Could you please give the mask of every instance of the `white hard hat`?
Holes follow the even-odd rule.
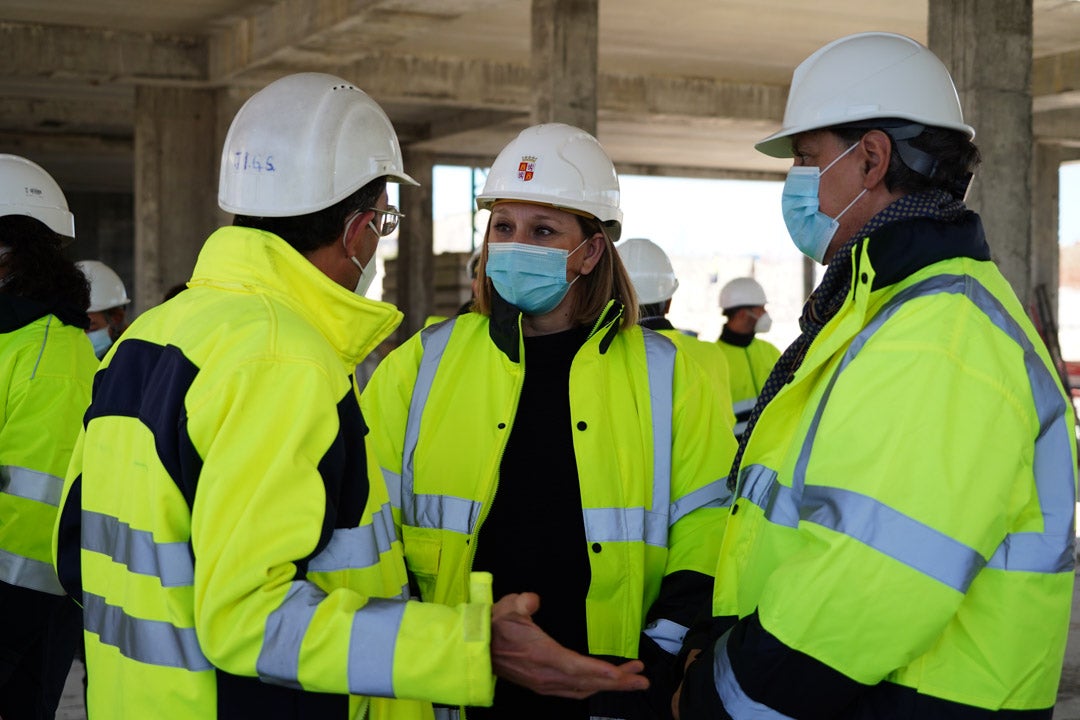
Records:
[[[560,122],[533,126],[524,130],[499,153],[489,172],[483,189],[477,198],[478,209],[489,209],[498,200],[517,200],[544,204],[585,213],[594,217],[604,225],[612,242],[618,240],[623,215],[619,207],[620,197],[619,181],[612,162],[597,140],[584,130]]]
[[[76,261],[76,265],[87,278],[90,284],[90,304],[86,311],[91,312],[97,312],[129,304],[130,300],[126,294],[126,290],[120,277],[109,267],[100,261],[92,260]]]
[[[732,308],[746,306],[764,306],[767,301],[763,287],[755,280],[749,277],[741,277],[732,280],[722,287],[719,298],[719,306],[725,311]]]
[[[650,240],[643,238],[630,238],[618,244],[616,248],[629,275],[640,303],[645,305],[658,303],[670,299],[678,287],[678,282],[669,259],[665,252],[657,245]]]
[[[226,212],[251,216],[280,217],[301,215],[328,208],[380,176],[395,182],[418,185],[403,169],[403,161],[396,133],[382,108],[363,91],[339,77],[321,73],[300,73],[283,77],[260,90],[243,105],[233,120],[224,143],[219,182],[218,204]]]
[[[896,118],[920,124],[957,130],[973,139],[975,130],[964,122],[958,95],[950,74],[943,64],[928,48],[903,35],[880,32],[866,32],[843,37],[822,47],[801,63],[794,71],[781,130],[757,143],[756,150],[774,157],[788,157],[792,155],[790,136],[803,132],[872,119]]]
[[[59,236],[69,239],[74,238],[74,218],[68,207],[67,201],[58,184],[43,168],[26,158],[9,154],[0,154],[0,216],[25,215],[39,220]]]

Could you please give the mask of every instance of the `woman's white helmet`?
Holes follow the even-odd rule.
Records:
[[[965,123],[955,85],[943,63],[926,47],[906,36],[882,32],[865,32],[842,37],[822,47],[807,58],[794,71],[781,130],[757,143],[756,150],[774,157],[792,156],[791,137],[799,133],[873,119],[895,118],[919,124],[958,130],[973,138],[975,129]]]
[[[616,248],[629,275],[641,305],[649,305],[662,302],[671,298],[678,287],[678,281],[674,273],[670,260],[664,251],[652,241],[644,238],[630,238],[618,244]]]
[[[619,182],[613,163],[594,136],[581,129],[560,123],[534,125],[524,130],[500,152],[490,169],[483,189],[477,198],[478,209],[489,209],[499,200],[513,200],[543,204],[590,215],[600,221],[612,243],[620,237],[623,214],[619,208],[620,196]]]
[[[56,181],[39,165],[23,157],[10,154],[0,154],[0,216],[21,215],[33,217],[44,224],[60,237],[70,240],[74,238],[74,219],[64,195]]]
[[[108,265],[96,260],[84,260],[76,262],[76,265],[88,279],[90,286],[90,304],[86,311],[97,312],[106,310],[116,307],[125,306],[131,302],[121,279]]]
[[[320,73],[299,73],[280,78],[255,94],[241,107],[232,122],[224,144],[219,183],[218,204],[223,210],[236,214],[265,217],[299,216],[325,209],[381,176],[390,181],[413,185],[419,184],[404,172],[402,154],[393,126],[379,105],[356,86],[336,76]]]

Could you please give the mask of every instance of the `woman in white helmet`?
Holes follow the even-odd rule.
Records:
[[[529,666],[501,653],[498,631],[492,641],[496,674],[501,676],[492,710],[469,708],[468,717],[638,718],[667,713],[671,688],[667,676],[696,606],[708,598],[727,496],[722,480],[735,445],[702,369],[664,337],[636,326],[637,304],[632,285],[613,245],[621,230],[618,181],[612,162],[592,135],[565,124],[543,124],[525,129],[496,158],[477,204],[491,213],[482,253],[476,311],[427,328],[385,359],[362,396],[363,411],[381,419],[372,443],[385,475],[400,482],[400,507],[406,562],[424,600],[459,603],[470,568],[493,572],[496,594],[531,593],[522,624],[531,617],[553,639],[551,667]],[[602,692],[643,688],[642,662],[650,693]]]
[[[91,382],[98,364],[84,335],[89,291],[85,278],[60,248],[74,236],[74,221],[60,187],[41,167],[22,157],[0,154],[0,716],[7,718],[53,718],[80,634],[80,612],[61,587],[50,562],[52,531],[63,480],[90,397]]]

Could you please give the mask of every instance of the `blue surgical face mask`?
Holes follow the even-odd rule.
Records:
[[[568,257],[586,244],[586,239],[572,251],[513,242],[489,243],[487,261],[485,269],[499,295],[528,315],[542,315],[552,310],[562,301],[571,286],[578,278],[568,282],[566,278]]]
[[[783,218],[793,242],[800,251],[819,263],[823,263],[829,245],[839,226],[838,220],[868,191],[864,188],[834,219],[820,211],[819,188],[821,176],[856,147],[856,142],[821,170],[816,167],[796,166],[789,169],[783,189],[781,201]]]
[[[87,335],[91,342],[96,356],[99,360],[103,358],[113,343],[108,327],[104,327],[99,329],[88,332]]]

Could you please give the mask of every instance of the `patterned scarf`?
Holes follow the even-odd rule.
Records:
[[[804,359],[808,349],[821,330],[837,313],[843,305],[850,290],[853,248],[864,238],[888,223],[917,218],[927,218],[948,222],[955,221],[966,209],[963,203],[944,190],[930,190],[901,197],[870,219],[862,229],[836,251],[819,285],[807,299],[799,322],[802,333],[781,355],[766,381],[749,418],[746,430],[739,438],[739,446],[727,482],[729,489],[735,491],[738,472],[747,442],[764,408],[785,384],[791,381]]]

